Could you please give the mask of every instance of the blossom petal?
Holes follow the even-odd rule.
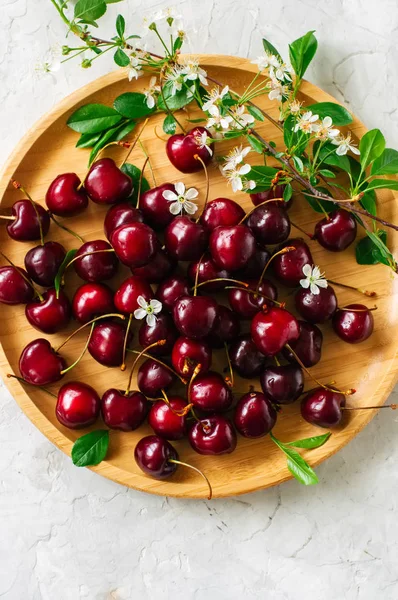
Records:
[[[162,194],[163,198],[164,198],[169,201],[174,201],[178,199],[178,197],[176,193],[171,191],[172,190],[164,190]]]
[[[147,97],[146,103],[148,108],[151,109],[155,106],[155,100],[153,96],[149,94]]]
[[[327,289],[326,288],[328,287],[328,283],[326,279],[319,279],[316,281],[316,285],[319,287]]]
[[[310,264],[307,264],[303,266],[302,271],[305,276],[306,277],[310,277],[312,273],[312,269]]]
[[[174,184],[174,186],[176,191],[179,196],[183,196],[185,192],[185,184],[182,182],[178,182]]]
[[[319,295],[320,291],[318,287],[315,283],[311,283],[310,285],[310,289],[311,293],[315,295]]]
[[[169,208],[170,213],[175,216],[179,214],[181,214],[180,213],[182,209],[182,205],[181,203],[177,201],[172,203]]]
[[[336,154],[340,156],[346,155],[348,150],[347,146],[344,143],[343,145],[339,145],[337,149],[336,150]]]
[[[302,288],[303,287],[305,289],[309,288],[310,284],[310,283],[309,279],[301,279],[299,282]]]
[[[332,123],[332,118],[330,116],[326,116],[323,120],[322,123],[324,127],[329,128],[330,128],[333,122]]]
[[[317,279],[321,277],[321,272],[319,267],[318,266],[314,266],[312,272],[312,277],[315,279]]]
[[[184,209],[187,213],[191,215],[195,214],[198,209],[198,207],[194,203],[189,201],[185,201],[184,204]]]
[[[158,300],[156,299],[152,299],[150,302],[150,306],[155,314],[159,313],[162,309],[162,303]]]
[[[350,149],[353,154],[360,155],[360,150],[354,146],[349,146]]]
[[[189,188],[186,193],[184,197],[188,200],[192,200],[198,197],[199,192],[198,191],[196,188]]]
[[[152,314],[147,314],[146,318],[146,322],[149,327],[154,327],[156,323],[156,319],[157,320],[155,315],[151,313]]]
[[[147,316],[147,311],[142,308],[141,308],[134,310],[134,317],[139,320],[145,318],[146,314]]]
[[[239,175],[245,175],[250,172],[251,168],[252,167],[248,164],[244,164],[239,170]]]

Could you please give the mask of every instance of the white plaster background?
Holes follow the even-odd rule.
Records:
[[[397,508],[398,474],[397,417],[383,410],[349,446],[318,468],[320,485],[309,489],[290,481],[282,487],[234,499],[207,502],[168,500],[125,489],[90,472],[73,467],[69,459],[49,443],[23,415],[4,386],[0,388],[0,597],[9,600],[131,600],[233,599],[312,600],[394,600],[398,597]],[[370,127],[381,127],[390,145],[398,146],[398,47],[398,7],[395,0],[248,0],[195,0],[179,4],[189,21],[195,16],[194,50],[255,57],[261,50],[261,35],[265,35],[280,48],[309,29],[315,29],[321,46],[307,77],[341,100]],[[69,61],[57,74],[38,81],[32,70],[51,44],[63,40],[64,29],[49,0],[0,0],[0,164],[31,124],[67,94],[113,67],[110,60],[98,60],[88,72]],[[109,31],[118,11],[126,15],[128,24],[138,23],[143,11],[168,5],[151,0],[110,5],[104,29]]]

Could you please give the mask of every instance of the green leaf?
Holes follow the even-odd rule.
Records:
[[[278,58],[281,63],[283,63],[283,60],[280,54],[274,46],[267,40],[263,38],[263,45],[265,52],[269,54],[274,55]]]
[[[284,442],[284,446],[293,446],[297,448],[313,449],[321,446],[331,437],[331,432],[321,435],[290,442]]]
[[[115,98],[114,107],[116,111],[125,117],[132,119],[136,119],[151,114],[154,110],[154,108],[149,108],[146,103],[146,98],[144,94],[133,92],[127,92]]]
[[[370,181],[367,188],[366,189],[367,191],[375,189],[380,189],[385,188],[394,190],[398,190],[398,181],[397,179],[391,180],[393,179],[375,179]]]
[[[309,31],[309,32],[289,45],[289,53],[292,66],[298,78],[301,80],[303,76],[314,56],[316,52],[318,43],[314,35],[314,31]]]
[[[122,139],[132,131],[136,125],[136,121],[131,121],[123,123],[122,125],[110,129],[102,133],[101,137],[94,146],[90,154],[89,159],[89,167],[95,159],[99,151],[107,144],[114,141],[118,141]]]
[[[254,151],[260,154],[263,154],[264,148],[261,142],[254,136],[250,134],[248,136],[247,134],[247,139],[250,145]]]
[[[262,113],[258,108],[254,106],[248,105],[247,108],[248,112],[257,120],[262,122],[263,120],[264,122],[265,118]]]
[[[58,299],[60,289],[61,289],[63,277],[65,270],[70,261],[74,258],[78,250],[76,249],[70,249],[66,254],[64,259],[59,268],[56,276],[54,282],[54,287],[56,292],[56,296]]]
[[[294,477],[301,483],[305,485],[312,485],[318,483],[318,478],[315,472],[301,456],[300,454],[277,439],[271,432],[270,435],[272,440],[287,457],[287,467]]]
[[[101,136],[101,132],[96,134],[82,134],[76,144],[76,148],[88,148],[93,146],[98,141]]]
[[[329,143],[323,145],[319,152],[320,163],[335,167],[344,171],[351,174],[351,167],[349,159],[347,156],[340,156],[335,153],[336,147]]]
[[[360,161],[362,170],[365,170],[367,166],[383,154],[385,147],[385,139],[383,135],[379,129],[374,129],[369,131],[361,138],[359,146],[360,154]]]
[[[293,192],[293,189],[290,183],[286,184],[283,194],[283,198],[285,202],[288,202],[292,196]]]
[[[121,121],[122,117],[113,108],[100,104],[87,104],[76,110],[68,119],[67,124],[70,128],[79,133],[90,134],[99,133],[115,125]]]
[[[104,15],[106,11],[106,4],[104,0],[78,0],[75,6],[74,11],[74,18],[89,22],[94,21]]]
[[[106,4],[110,4],[117,3],[122,1],[124,0],[105,0]]]
[[[327,169],[321,169],[318,173],[324,177],[332,178],[336,178],[336,174],[334,172]]]
[[[121,140],[128,135],[133,131],[137,124],[137,122],[133,120],[129,120],[124,123],[116,128],[117,132],[113,140],[111,141],[119,141]]]
[[[134,165],[129,163],[125,163],[121,168],[122,171],[128,175],[129,175],[132,180],[133,184],[133,193],[128,199],[135,203],[137,202],[138,196],[139,183],[141,175],[141,169],[140,169]],[[141,183],[141,194],[150,189],[149,183],[144,176]]]
[[[322,119],[327,116],[332,117],[333,125],[338,126],[342,126],[350,124],[353,121],[352,116],[346,108],[336,103],[330,102],[322,102],[314,104],[305,107],[305,110],[310,110],[314,114],[318,114],[321,120]]]
[[[116,30],[120,38],[122,38],[124,34],[125,30],[125,20],[123,16],[119,14],[117,17],[116,22]]]
[[[175,119],[172,114],[168,114],[164,120],[163,125],[163,131],[167,134],[171,135],[175,134],[176,130],[177,123]]]
[[[283,133],[284,137],[284,142],[287,149],[289,150],[293,145],[296,135],[293,130],[296,123],[295,117],[291,114],[289,114],[284,123]]]
[[[121,67],[125,67],[129,65],[130,64],[130,60],[127,54],[120,48],[118,48],[115,53],[114,56],[114,61],[117,65]]]
[[[368,189],[364,192],[364,196],[361,198],[360,202],[361,206],[371,214],[375,216],[377,215],[377,211],[376,196],[374,190],[368,190]]]
[[[293,163],[294,163],[297,170],[301,173],[303,173],[304,169],[304,165],[302,160],[297,156],[292,156]]]
[[[380,156],[376,159],[372,165],[371,170],[371,175],[381,175],[398,174],[398,151],[390,148],[386,148]]]
[[[172,110],[177,110],[182,108],[188,104],[193,100],[192,94],[185,87],[178,91],[173,95],[172,94],[173,83],[169,81],[163,87],[163,93],[164,99],[161,94],[158,98],[157,105],[159,110],[167,111],[167,109]]]
[[[182,47],[183,43],[183,38],[182,38],[178,36],[175,41],[173,47],[173,51],[175,52],[179,50]]]
[[[96,430],[82,436],[76,440],[72,448],[71,457],[74,465],[80,467],[90,466],[99,464],[106,457],[109,445],[109,430]]]
[[[378,247],[370,237],[365,237],[358,242],[356,248],[356,259],[358,264],[365,265],[372,265],[377,264],[384,261],[379,258],[385,259],[380,252]],[[378,230],[376,235],[385,246],[387,242],[387,232],[383,230]]]

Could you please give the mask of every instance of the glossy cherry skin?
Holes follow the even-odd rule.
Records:
[[[315,325],[300,320],[299,322],[300,334],[297,340],[290,342],[291,347],[304,365],[304,366],[308,368],[318,363],[321,358],[323,339],[323,335],[320,329]],[[296,360],[293,354],[286,348],[283,349],[283,354],[287,360],[294,363]]]
[[[267,356],[273,356],[280,352],[287,343],[291,343],[295,341],[299,338],[300,328],[298,321],[291,313],[284,309],[277,307],[271,307],[265,312],[257,313],[254,317],[251,324],[251,336],[258,350]]]
[[[232,272],[244,268],[249,260],[256,251],[256,242],[254,237],[249,228],[245,225],[237,225],[235,226],[225,226],[216,228],[210,235],[209,247],[213,260],[217,267]]]
[[[175,259],[181,261],[195,261],[199,259],[206,249],[208,238],[207,234],[201,224],[197,223],[187,216],[179,216],[174,218],[165,231],[164,240],[166,249],[170,256]]]
[[[212,348],[223,348],[225,343],[229,344],[239,336],[240,332],[240,322],[238,316],[232,310],[220,304],[217,309],[217,316],[215,324],[212,330],[206,339]]]
[[[33,385],[37,385],[41,386],[56,382],[62,378],[62,372],[66,367],[66,363],[62,356],[56,353],[49,341],[43,338],[32,340],[22,351],[19,361],[19,368],[21,375],[25,380]]]
[[[84,243],[79,249],[75,257],[77,259],[73,263],[76,273],[84,280],[90,282],[98,282],[111,279],[116,274],[118,267],[118,261],[114,252],[109,252],[111,248],[110,244],[104,240],[95,240],[95,241]],[[108,250],[105,252],[99,252],[103,250]]]
[[[173,259],[163,250],[159,249],[151,260],[144,266],[132,269],[132,274],[146,280],[150,283],[160,283],[170,276],[175,269],[176,268],[177,262]]]
[[[115,251],[120,261],[133,269],[148,264],[155,256],[159,248],[158,240],[155,233],[150,227],[143,223],[137,222],[126,224],[119,227],[112,232],[110,239],[111,244]]]
[[[303,418],[310,423],[325,428],[329,428],[337,426],[341,422],[342,416],[342,410],[346,403],[346,397],[341,393],[336,392],[320,387],[306,394],[301,403],[301,413]]]
[[[123,281],[114,295],[114,303],[117,310],[123,313],[128,314],[135,313],[133,312],[140,307],[137,300],[140,295],[148,302],[150,301],[153,296],[152,289],[148,282],[138,277],[132,276]]]
[[[374,325],[374,319],[371,311],[367,310],[367,307],[361,304],[351,304],[343,309],[338,309],[335,314],[332,321],[333,329],[342,340],[349,343],[354,344],[362,342],[369,338],[373,331]],[[361,312],[356,312],[357,309]]]
[[[263,244],[279,244],[285,241],[289,236],[291,227],[289,218],[282,202],[280,203],[274,203],[266,204],[255,209],[247,219],[245,223],[251,230],[258,243]]]
[[[198,453],[204,455],[216,455],[229,454],[235,450],[237,443],[237,437],[231,421],[219,415],[214,415],[207,418],[202,419],[194,424],[190,430],[188,435],[191,446]]]
[[[52,334],[62,330],[69,323],[72,313],[70,303],[65,293],[61,289],[57,297],[55,289],[51,289],[43,293],[43,300],[36,299],[27,304],[25,308],[25,314],[28,321],[35,329],[47,334]]]
[[[119,169],[111,158],[102,158],[93,163],[88,173],[84,182],[84,186],[89,196],[93,202],[100,204],[115,204],[127,199],[131,194],[133,190],[133,185],[130,177]]]
[[[199,156],[205,165],[209,164],[212,158],[213,152],[209,152],[206,147],[200,147],[200,141],[196,140],[204,133],[211,139],[210,132],[203,127],[197,127],[193,128],[185,134],[177,134],[170,136],[166,144],[166,152],[169,159],[175,168],[184,173],[192,173],[197,172],[203,169],[202,163],[195,156]]]
[[[163,345],[159,345],[152,348],[147,351],[150,354],[156,356],[161,356],[170,354],[179,335],[170,316],[166,313],[161,313],[156,316],[156,320],[154,326],[150,327],[144,319],[139,331],[139,343],[144,348],[158,341],[163,340],[167,342]]]
[[[13,221],[8,221],[6,228],[9,236],[16,241],[31,241],[40,240],[40,222],[41,224],[43,236],[47,235],[50,225],[50,217],[46,210],[40,205],[36,203],[33,204],[30,200],[24,199],[14,203],[11,210],[12,214],[15,218]]]
[[[285,365],[270,365],[264,368],[260,375],[260,383],[265,396],[274,404],[292,404],[302,394],[304,387],[304,379],[303,372],[299,365],[295,364],[289,364]]]
[[[100,411],[100,399],[96,391],[90,386],[81,382],[76,381],[66,383],[59,389],[56,407],[56,417],[61,424],[71,429],[79,429],[87,427],[93,424],[98,418]]]
[[[234,423],[236,428],[241,435],[247,438],[258,438],[267,435],[273,428],[277,419],[277,414],[269,399],[265,395],[260,392],[249,392],[241,397],[235,409],[234,418]]]
[[[230,345],[229,352],[230,360],[233,368],[241,377],[249,379],[253,378],[259,375],[265,364],[266,360],[265,356],[259,351],[250,336],[251,335],[243,335]]]
[[[9,265],[0,267],[0,302],[6,304],[14,305],[19,304],[25,304],[31,301],[34,296],[34,291],[32,287],[29,283],[29,277],[27,272],[20,268]]]
[[[104,220],[104,231],[107,238],[109,240],[111,235],[114,230],[123,225],[138,222],[143,222],[143,216],[141,211],[128,202],[124,202],[111,206],[108,210]]]
[[[199,363],[201,366],[201,373],[208,371],[211,365],[212,359],[212,351],[208,343],[203,340],[194,340],[184,337],[179,337],[173,347],[171,358],[173,367],[178,374],[188,380],[192,377],[195,368]]]
[[[234,273],[234,276],[238,279],[242,280],[251,279],[257,279],[261,276],[265,266],[268,262],[271,256],[270,252],[266,249],[257,244],[255,252],[242,269]]]
[[[207,204],[200,217],[200,221],[205,228],[209,233],[219,226],[231,226],[238,225],[245,216],[245,211],[239,204],[232,200],[227,198],[217,198]]]
[[[137,374],[137,383],[140,390],[144,395],[150,398],[156,398],[162,395],[162,390],[166,390],[172,385],[176,378],[170,370],[156,361],[151,359],[148,359],[141,364]]]
[[[159,284],[156,293],[156,297],[162,304],[162,309],[172,312],[175,303],[180,297],[189,295],[191,288],[189,282],[185,277],[178,275],[173,275]]]
[[[137,464],[143,472],[152,477],[158,479],[164,479],[174,474],[178,465],[169,460],[178,460],[178,453],[168,441],[155,435],[150,435],[141,439],[136,445],[134,454],[135,460]]]
[[[219,269],[209,255],[206,255],[198,261],[194,262],[189,265],[187,273],[190,280],[194,285],[197,272],[199,268],[198,279],[198,284],[214,279],[224,279],[229,278],[229,273],[224,269]],[[222,281],[217,281],[201,286],[201,290],[206,292],[215,291],[225,288],[225,283]]]
[[[170,201],[163,197],[163,192],[166,191],[176,192],[174,184],[166,183],[148,190],[142,194],[141,193],[139,205],[146,223],[157,230],[165,228],[174,218],[173,214],[170,211]]]
[[[216,323],[218,304],[213,298],[205,296],[182,296],[175,303],[173,309],[173,319],[176,326],[180,333],[185,336],[192,339],[203,339],[210,333]]]
[[[203,373],[199,373],[191,384],[189,400],[195,407],[205,411],[215,412],[228,410],[232,404],[233,400],[233,395],[231,389],[222,376],[218,373],[213,371]]]
[[[336,311],[337,307],[337,297],[332,287],[329,284],[327,288],[319,288],[319,294],[314,294],[308,289],[299,288],[295,296],[295,305],[297,310],[302,317],[309,322],[314,324],[319,323],[324,323],[332,317]]]
[[[117,322],[100,321],[95,325],[88,347],[88,351],[95,360],[101,364],[108,367],[112,367],[121,365],[123,358],[123,347],[126,334],[126,330],[124,326]],[[132,336],[129,332],[127,348]]]
[[[44,287],[49,287],[54,285],[54,281],[60,266],[65,258],[66,252],[65,248],[57,242],[49,241],[42,245],[37,246],[28,251],[24,260],[26,270],[30,278],[36,283]]]
[[[155,402],[151,407],[148,417],[148,422],[154,433],[162,438],[169,440],[178,440],[183,438],[187,432],[187,427],[186,416],[182,414],[187,405],[186,400],[178,396],[169,396],[169,405],[162,400]]]
[[[325,248],[330,251],[339,252],[344,250],[355,240],[357,232],[357,223],[351,213],[343,209],[338,209],[317,223],[314,232],[315,239]]]
[[[284,185],[276,185],[268,190],[258,193],[250,194],[250,197],[254,205],[257,206],[263,202],[277,198],[283,198],[283,194],[286,186]],[[290,201],[287,204],[291,203],[291,199]]]
[[[272,300],[277,300],[277,289],[273,283],[267,279],[263,279],[258,289],[259,295],[249,292],[244,289],[232,289],[228,290],[228,301],[233,311],[243,319],[250,319],[266,305],[272,305]],[[245,282],[249,285],[249,289],[257,291],[258,282],[252,280]]]
[[[275,257],[272,262],[272,266],[274,274],[278,281],[288,287],[298,287],[300,280],[304,278],[302,268],[307,264],[313,265],[314,263],[311,253],[306,243],[301,238],[291,238],[276,249],[278,251],[287,246],[296,248],[295,249]]]
[[[105,284],[97,283],[86,283],[79,287],[76,291],[72,301],[72,310],[74,318],[81,323],[86,323],[96,317],[102,315],[115,312],[115,309],[113,301],[113,292]]]
[[[123,390],[111,388],[104,393],[101,400],[101,411],[104,422],[110,429],[115,429],[123,431],[132,431],[138,428],[144,421],[149,409],[149,404],[145,397],[141,392],[135,391],[131,391],[126,395]]]
[[[83,187],[79,188],[81,181],[75,173],[64,173],[56,177],[50,185],[45,198],[47,206],[50,212],[58,216],[65,217],[69,217],[80,213],[86,209],[88,205],[88,197]]]

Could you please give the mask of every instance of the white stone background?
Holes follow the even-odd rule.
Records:
[[[3,385],[0,389],[0,597],[9,600],[127,600],[238,599],[295,600],[394,600],[398,598],[397,539],[397,418],[389,411],[382,411],[357,438],[338,454],[319,467],[320,485],[306,488],[293,481],[270,490],[236,498],[208,502],[158,498],[121,487],[84,469],[79,470],[27,420]],[[195,23],[192,50],[255,57],[260,51],[263,34],[286,52],[288,42],[314,28],[320,44],[317,56],[306,77],[342,101],[370,127],[381,127],[390,145],[398,147],[398,50],[397,46],[398,8],[396,0],[225,0],[193,0],[179,5],[188,23]],[[70,60],[58,73],[38,81],[33,68],[53,43],[63,42],[64,28],[49,0],[0,0],[0,160],[1,164],[30,125],[67,94],[112,68],[111,60],[99,59],[90,70],[83,70]],[[110,32],[117,12],[122,12],[132,27],[150,10],[168,6],[163,1],[130,1],[110,6],[101,31]],[[397,391],[390,398],[398,402]]]

